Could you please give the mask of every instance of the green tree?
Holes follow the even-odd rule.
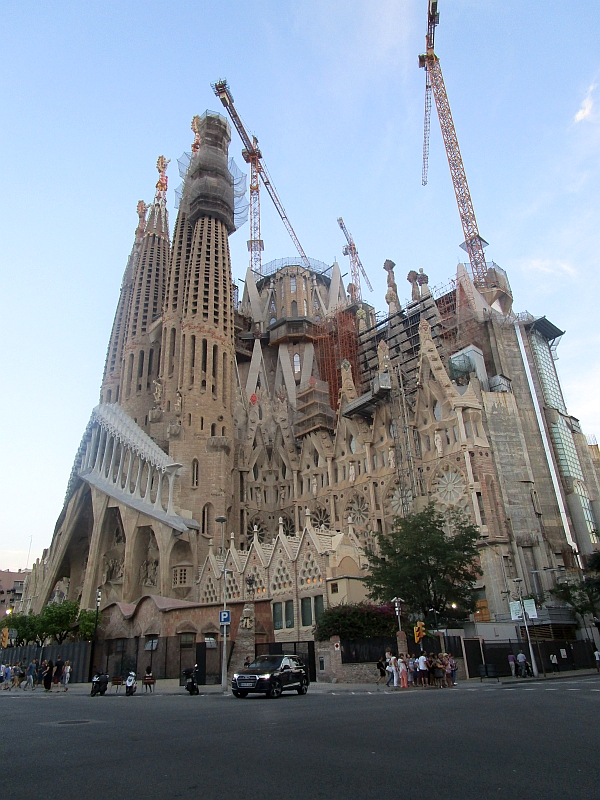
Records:
[[[566,603],[583,619],[586,615],[591,615],[596,617],[600,615],[600,586],[592,579],[586,577],[586,579],[575,581],[564,582],[560,584],[555,588],[550,590],[550,594]]]
[[[85,640],[89,641],[93,638],[96,625],[96,612],[84,609],[81,609],[78,615],[76,625],[77,625],[78,637],[81,640]]]
[[[423,511],[396,519],[391,534],[378,534],[379,554],[372,550],[367,552],[371,573],[364,581],[370,591],[369,596],[376,600],[388,601],[399,596],[404,602],[406,610],[426,618],[431,608],[441,616],[454,605],[465,612],[475,608],[475,582],[482,573],[477,560],[478,553],[475,543],[480,537],[478,529],[459,511],[452,511],[443,516],[431,502]]]
[[[48,636],[54,637],[59,644],[62,644],[69,635],[74,627],[79,613],[79,607],[77,602],[64,600],[62,603],[50,603],[44,608],[39,616],[39,623],[38,638],[44,633]]]
[[[319,641],[326,640],[335,635],[343,639],[358,639],[376,637],[393,637],[397,629],[397,620],[394,609],[389,606],[380,607],[366,603],[344,604],[329,608],[322,614],[315,628],[315,638]]]
[[[27,644],[36,639],[35,626],[36,622],[35,615],[27,615],[20,613],[14,613],[7,618],[6,626],[15,631],[16,635],[13,642],[17,646]]]

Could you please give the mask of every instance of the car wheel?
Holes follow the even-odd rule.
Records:
[[[267,697],[274,698],[279,698],[282,694],[282,684],[278,681],[273,681],[269,692]]]
[[[300,695],[306,695],[308,690],[308,686],[307,681],[303,679],[300,684],[296,692]]]
[[[242,699],[247,697],[248,693],[247,691],[235,690],[234,689],[233,694],[236,698],[242,698]]]

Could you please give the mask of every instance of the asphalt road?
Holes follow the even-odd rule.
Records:
[[[223,696],[151,695],[91,697],[79,694],[49,695],[0,691],[0,796],[5,800],[83,800],[87,798],[236,798],[303,799],[435,797],[458,799],[582,800],[600,798],[599,746],[600,678],[589,677],[552,684],[521,684],[511,688],[495,684],[463,685],[455,689],[386,693],[285,695],[276,701],[253,696],[243,700]]]

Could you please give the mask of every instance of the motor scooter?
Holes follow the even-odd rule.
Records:
[[[134,671],[130,671],[128,676],[125,682],[125,690],[126,696],[131,696],[135,693],[137,688],[136,675]]]
[[[191,695],[199,695],[199,690],[196,677],[197,664],[192,668],[188,668],[184,669],[182,673],[186,680],[185,688],[189,693]]]
[[[98,669],[92,680],[92,686],[90,694],[92,697],[98,694],[105,696],[108,686],[109,676]]]

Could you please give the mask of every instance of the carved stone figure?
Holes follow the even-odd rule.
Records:
[[[356,479],[356,474],[355,467],[354,463],[350,463],[349,470],[349,480],[352,484]]]
[[[390,445],[388,452],[388,457],[389,465],[391,469],[395,469],[396,467],[396,457],[395,448],[391,446]]]
[[[317,481],[317,476],[313,474],[311,481],[311,487],[312,493],[315,497],[317,494],[317,488],[318,490]]]
[[[424,273],[423,268],[419,268],[419,273],[417,277],[417,282],[420,288],[421,299],[425,297],[430,296],[430,291],[428,285],[428,276]]]
[[[153,383],[154,388],[153,393],[156,404],[160,404],[162,397],[162,385],[160,381],[155,379]]]
[[[391,366],[389,355],[389,348],[386,342],[382,339],[379,344],[377,350],[379,366],[379,372],[390,372]]]
[[[414,301],[420,300],[421,296],[419,288],[418,278],[419,276],[417,272],[411,269],[407,276],[407,281],[411,284],[412,288],[412,295],[411,299]]]
[[[181,415],[182,409],[182,402],[183,400],[182,395],[180,391],[177,391],[176,398],[174,405],[174,411],[177,416]]]
[[[402,309],[398,298],[397,287],[395,280],[394,271],[395,263],[388,259],[384,263],[383,269],[388,273],[387,281],[388,289],[385,298],[387,303],[388,303],[390,315],[397,313]]]
[[[437,453],[439,457],[443,457],[444,453],[443,442],[441,434],[439,430],[436,430],[434,434],[434,443]]]

